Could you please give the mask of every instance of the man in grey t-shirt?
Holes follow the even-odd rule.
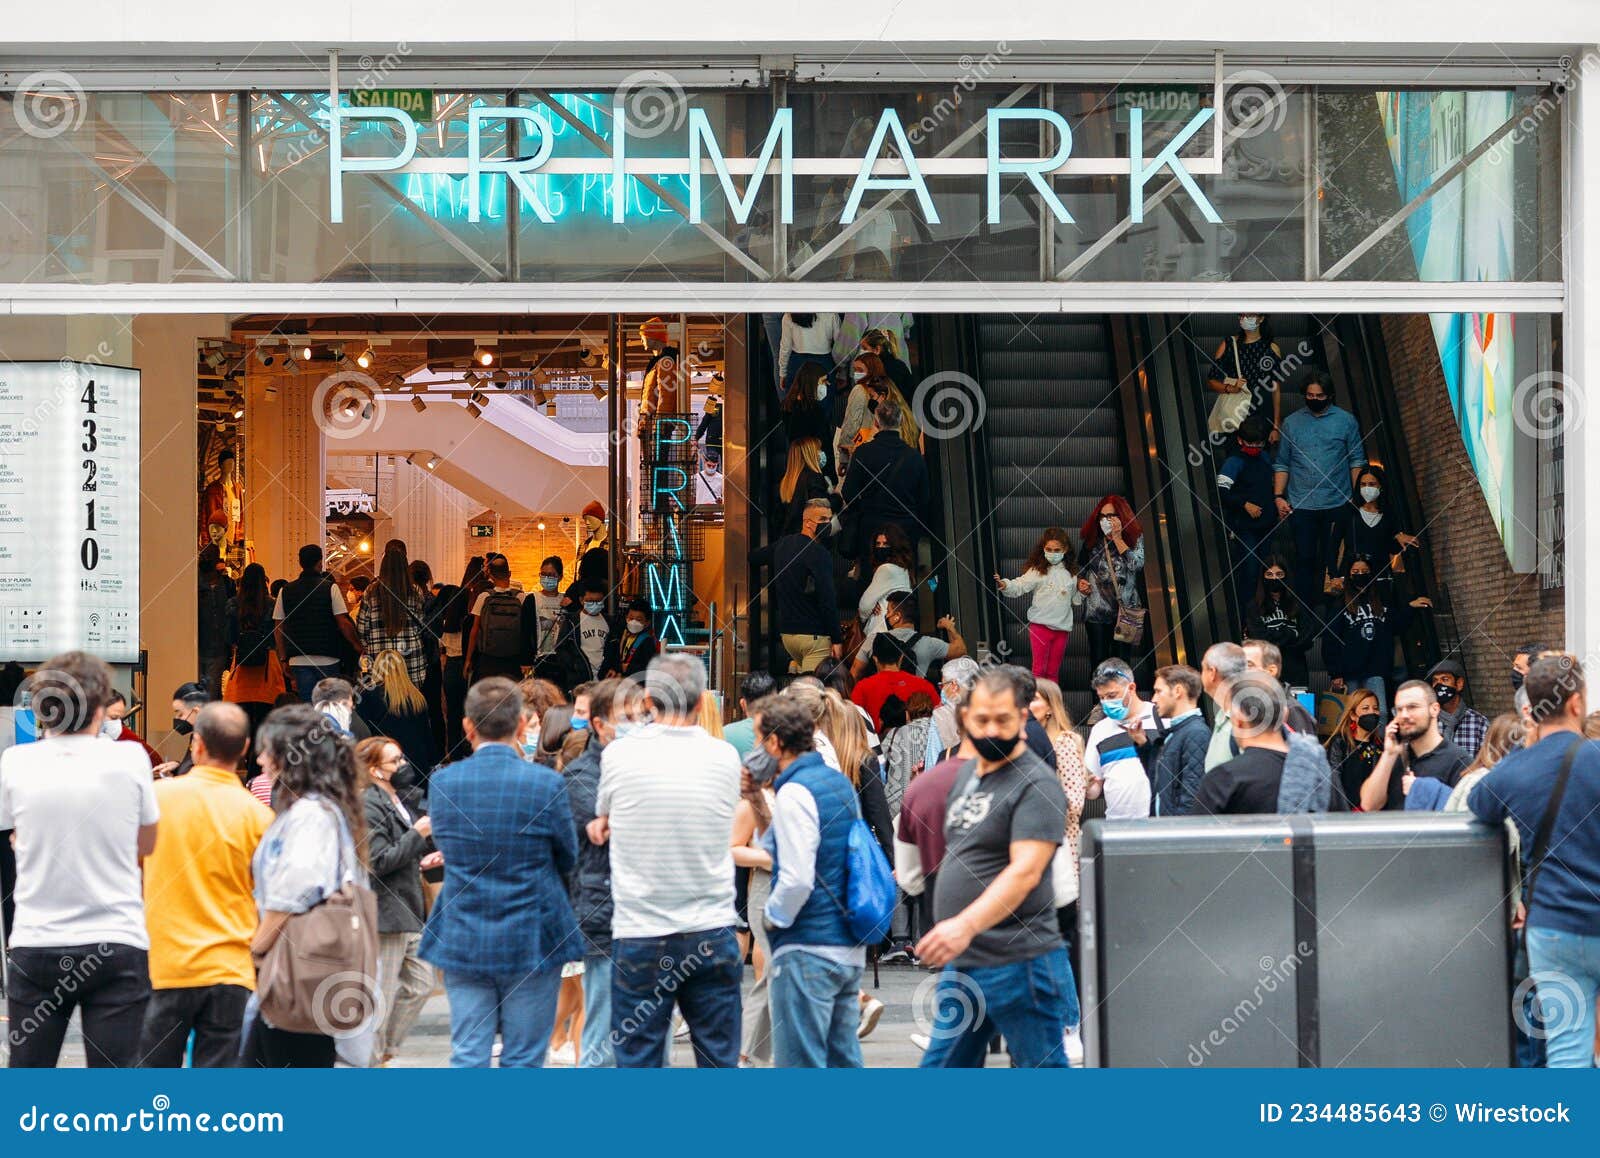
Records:
[[[984,671],[967,694],[963,723],[978,756],[958,774],[946,805],[946,851],[935,886],[934,911],[936,923],[915,948],[923,963],[944,967],[937,988],[935,1021],[922,1062],[923,1067],[982,1067],[990,1037],[1003,1034],[1015,1066],[1065,1067],[1064,1031],[1078,1021],[1078,1002],[1068,954],[1057,924],[1052,862],[1065,834],[1066,798],[1057,777],[1028,748],[1022,731],[1034,685],[1027,673],[1008,664]]]

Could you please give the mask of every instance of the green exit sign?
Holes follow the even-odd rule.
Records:
[[[471,525],[471,537],[493,537],[495,530],[494,525]]]
[[[1133,88],[1123,87],[1118,90],[1116,98],[1116,118],[1119,123],[1128,123],[1128,111],[1134,107],[1141,108],[1144,121],[1188,121],[1201,107],[1201,91],[1194,88],[1169,87]]]
[[[417,120],[430,120],[434,106],[433,90],[421,89],[358,89],[349,90],[350,103],[356,107],[392,107],[407,113]]]

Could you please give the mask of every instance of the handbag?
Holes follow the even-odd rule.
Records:
[[[855,817],[848,834],[846,854],[846,888],[845,907],[846,927],[858,945],[876,945],[889,937],[891,922],[897,899],[897,890],[892,870],[882,849],[862,815],[857,799]]]
[[[1255,399],[1253,392],[1247,388],[1235,393],[1219,394],[1213,403],[1207,423],[1209,433],[1227,435],[1235,433],[1254,407]],[[1234,358],[1235,378],[1243,379],[1236,337],[1231,340]]]
[[[1587,742],[1580,736],[1568,748],[1553,787],[1550,798],[1537,830],[1529,858],[1522,899],[1525,914],[1531,915],[1532,896],[1539,872],[1547,855],[1555,821],[1559,812],[1577,752]],[[1526,943],[1526,918],[1522,928],[1514,932],[1515,950],[1513,968],[1514,980],[1519,982],[1531,976]]]
[[[267,1024],[282,1031],[345,1037],[360,1030],[379,1008],[377,901],[371,889],[353,879],[345,879],[345,846],[351,839],[342,813],[326,804],[339,823],[339,858],[336,872],[343,885],[304,913],[291,915],[268,950],[256,958],[258,1007]]]
[[[1110,554],[1108,542],[1103,541],[1107,563],[1117,604],[1117,615],[1113,636],[1114,641],[1138,647],[1143,641],[1147,612],[1145,608],[1126,603],[1122,598],[1119,583]]]

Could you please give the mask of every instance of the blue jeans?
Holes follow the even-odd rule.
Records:
[[[860,1022],[858,999],[863,970],[860,966],[839,964],[799,948],[776,957],[769,965],[771,973],[769,988],[774,1066],[785,1068],[860,1068],[862,1063],[857,1032]]]
[[[451,1068],[485,1068],[491,1064],[493,1043],[498,1029],[503,1045],[500,1067],[543,1067],[554,1026],[555,1012],[561,982],[559,966],[533,973],[493,976],[446,972],[444,978],[451,1019]]]
[[[585,970],[583,976],[584,1008],[584,1022],[578,1066],[585,1068],[608,1068],[617,1065],[612,1040],[612,963],[609,956],[601,954],[585,956]]]
[[[340,677],[342,672],[337,664],[327,665],[291,665],[287,669],[292,677],[296,693],[302,701],[308,704],[312,702],[312,696],[315,685],[322,679]]]
[[[1597,994],[1600,990],[1600,935],[1587,935],[1531,926],[1525,931],[1530,973],[1537,986],[1549,1068],[1593,1068]]]
[[[935,992],[935,1019],[921,1063],[922,1068],[981,1068],[985,1062],[988,1042],[997,1033],[1004,1036],[1014,1066],[1021,1068],[1059,1068],[1067,1066],[1063,1045],[1064,1032],[1077,1001],[1068,953],[1064,945],[1037,957],[1005,965],[960,969],[946,965]]]
[[[697,1065],[703,1067],[737,1068],[740,1048],[742,960],[734,930],[728,927],[650,938],[614,938],[612,945],[612,999],[611,1026],[617,1066],[625,1068],[658,1068],[664,1065],[670,1043],[673,1004],[677,1005],[689,1027]]]

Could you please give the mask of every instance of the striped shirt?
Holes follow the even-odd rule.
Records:
[[[734,925],[734,868],[731,852],[732,820],[739,796],[740,760],[732,746],[699,728],[651,724],[605,745],[595,815],[609,817],[609,846],[614,902],[613,937],[644,938],[722,928]]]

